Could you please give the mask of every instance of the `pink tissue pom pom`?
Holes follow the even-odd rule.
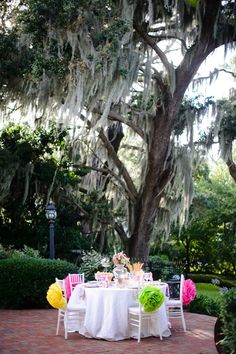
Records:
[[[187,279],[186,281],[185,279],[183,286],[182,301],[184,305],[188,305],[189,303],[193,301],[196,295],[196,287],[194,283],[191,279]]]

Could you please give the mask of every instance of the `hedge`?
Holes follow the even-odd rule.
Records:
[[[71,272],[76,273],[78,272],[78,267],[74,264],[58,260],[51,260],[38,258],[24,257],[20,257],[16,258],[9,258],[0,260],[0,308],[6,308],[16,309],[25,308],[49,308],[50,306],[46,299],[46,294],[49,286],[55,282],[55,277],[63,279]]]
[[[196,283],[212,283],[212,279],[219,279],[220,281],[220,286],[229,288],[236,287],[236,281],[234,280],[225,279],[225,276],[218,275],[214,274],[188,274],[188,278],[193,280]]]

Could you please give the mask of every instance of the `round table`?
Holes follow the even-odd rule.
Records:
[[[86,287],[86,284],[80,285],[75,287],[68,303],[68,306],[74,305],[79,303],[79,301],[85,301],[86,305],[86,310],[84,322],[79,324],[76,330],[85,336],[95,338],[110,340],[121,340],[135,336],[135,333],[130,333],[128,322],[128,307],[137,305],[137,298],[138,288],[124,288],[110,287],[106,288],[98,287]],[[165,305],[160,306],[161,328],[162,335],[167,337],[171,334],[169,329]],[[155,323],[150,326],[144,327],[142,332],[142,336],[159,335],[158,330],[155,326]],[[159,285],[164,293],[166,290],[166,285]]]

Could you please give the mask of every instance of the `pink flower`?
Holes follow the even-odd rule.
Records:
[[[121,264],[125,265],[129,262],[129,258],[126,256],[127,255],[122,252],[124,251],[120,252],[116,254],[114,254],[113,259],[113,263],[116,265]]]
[[[196,287],[194,283],[191,279],[188,279],[184,281],[183,287],[182,292],[183,290],[182,296],[182,300],[184,305],[188,305],[189,303],[193,301],[196,295]]]

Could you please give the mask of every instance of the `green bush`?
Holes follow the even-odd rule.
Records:
[[[6,259],[8,256],[7,252],[4,247],[0,244],[0,261],[2,259]]]
[[[64,261],[56,260],[51,260],[39,258],[35,258],[24,256],[14,257],[0,260],[0,308],[10,308],[14,309],[25,308],[46,308],[50,307],[46,299],[46,294],[50,285],[55,282],[55,277],[61,278],[65,278],[69,272],[78,272],[78,267],[75,265]]]
[[[98,270],[102,270],[103,268],[101,264],[101,262],[104,257],[104,256],[94,250],[91,250],[83,255],[82,258],[82,263],[79,268],[79,273],[84,273],[86,281],[87,280],[94,280],[94,275]]]
[[[200,294],[202,295],[197,295],[194,300],[190,303],[188,308],[190,312],[195,313],[204,314],[212,316],[219,316],[220,310],[220,303],[221,299],[214,299],[208,296],[204,295]]]
[[[224,338],[223,339],[220,344],[221,350],[222,348],[221,352],[225,354],[235,354],[236,352],[236,288],[232,288],[222,296],[220,311],[220,317],[222,324],[222,334]]]
[[[153,274],[153,278],[155,279],[159,279],[166,280],[171,279],[174,274],[178,274],[180,273],[176,268],[174,262],[168,261],[170,260],[165,260],[158,256],[150,256],[148,265],[150,269],[150,270]]]
[[[236,286],[236,281],[234,280],[230,280],[225,278],[225,276],[218,275],[214,274],[188,274],[188,278],[192,280],[196,283],[211,283],[212,281],[212,279],[219,279],[220,281],[220,286],[223,287],[231,288]]]

